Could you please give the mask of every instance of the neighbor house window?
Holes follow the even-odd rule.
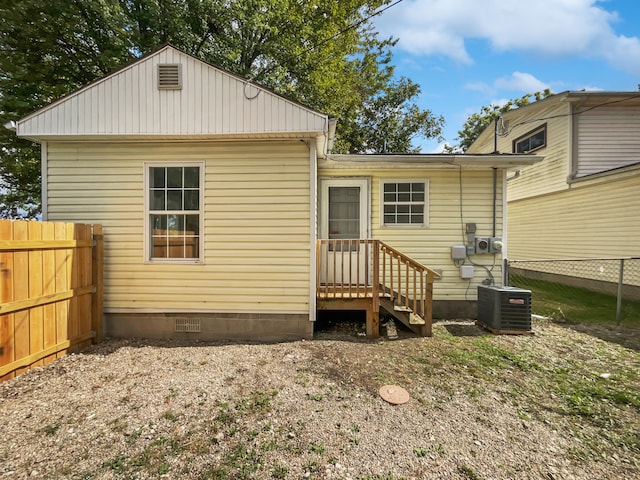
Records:
[[[529,153],[546,146],[546,124],[533,130],[513,141],[513,153]]]
[[[196,261],[201,260],[202,231],[203,227],[202,212],[203,168],[201,164],[167,165],[152,164],[146,167],[147,182],[148,260],[155,261]]]
[[[402,181],[386,181],[382,183],[383,196],[382,201],[382,224],[385,226],[425,226],[427,223],[427,210],[428,182],[424,181],[417,182],[413,181],[409,182]]]

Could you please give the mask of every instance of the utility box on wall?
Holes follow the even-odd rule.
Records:
[[[476,237],[475,240],[475,254],[489,254],[490,240],[488,237]]]
[[[474,241],[474,254],[493,254],[502,252],[503,243],[502,239],[498,237],[476,237]]]
[[[524,333],[531,332],[531,291],[512,287],[481,286],[478,289],[477,315],[478,323],[496,333]]]
[[[463,279],[472,279],[474,276],[474,269],[473,265],[462,265],[460,268],[460,278]]]

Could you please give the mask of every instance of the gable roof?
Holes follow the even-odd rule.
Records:
[[[158,50],[87,86],[19,120],[16,126],[16,135],[36,140],[122,138],[142,139],[157,138],[262,138],[319,137],[325,135],[328,120],[327,116],[277,95],[244,79],[210,65],[167,44]],[[177,65],[182,87],[169,89],[158,87],[159,65]]]
[[[568,106],[572,104],[580,107],[582,112],[605,106],[622,104],[627,105],[640,105],[640,92],[580,91],[564,91],[526,105],[512,109],[502,114],[502,120],[511,122],[511,129],[516,120],[528,116],[533,117],[525,121],[533,126],[535,122],[542,122],[548,119],[546,115],[551,109],[563,103]],[[468,153],[475,153],[482,150],[481,146],[486,145],[493,141],[494,131],[494,124],[492,121],[480,134],[468,149]],[[567,106],[567,112],[560,115],[572,115],[571,110]]]

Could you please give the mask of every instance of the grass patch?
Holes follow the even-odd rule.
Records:
[[[248,448],[240,443],[234,446],[232,450],[223,460],[224,465],[228,467],[228,471],[232,474],[232,478],[237,478],[241,479],[254,478],[255,473],[259,471],[262,465],[262,456],[258,451]]]
[[[325,445],[322,443],[311,443],[308,447],[308,451],[311,453],[315,453],[319,455],[320,455],[324,454],[325,450]]]
[[[481,477],[476,473],[474,469],[473,469],[467,465],[463,465],[458,468],[458,469],[460,473],[464,475],[467,479],[472,480],[481,480]]]
[[[60,423],[56,423],[52,424],[48,424],[40,430],[47,436],[51,436],[55,435],[58,431],[60,427]]]
[[[278,479],[283,480],[287,478],[288,473],[289,469],[285,466],[283,465],[278,462],[277,461],[272,470],[271,475],[274,479]]]
[[[108,470],[110,470],[117,474],[125,473],[126,469],[126,456],[120,455],[107,460],[107,461],[103,462],[102,467]]]
[[[428,449],[426,448],[418,447],[414,447],[414,453],[417,457],[421,458],[426,456],[428,452]]]
[[[453,365],[464,369],[472,376],[478,378],[488,378],[500,370],[515,369],[525,372],[539,370],[539,364],[521,353],[497,343],[494,336],[484,336],[471,339],[467,339],[463,342],[457,342],[449,348],[443,351],[446,360],[445,364],[449,367]],[[474,389],[476,394],[480,387],[476,385]]]
[[[436,407],[438,401],[448,401],[454,394],[462,394],[479,402],[492,388],[488,385],[498,385],[503,398],[515,407],[519,417],[525,421],[539,421],[550,424],[560,420],[576,437],[581,438],[585,447],[575,450],[575,459],[597,458],[615,451],[640,453],[640,436],[630,432],[628,422],[631,416],[640,414],[640,377],[635,354],[630,350],[614,347],[594,338],[570,339],[566,337],[545,337],[544,331],[533,337],[517,337],[486,335],[475,337],[462,337],[453,335],[446,329],[438,329],[436,341],[430,348],[429,356],[414,350],[407,355],[414,367],[418,365],[418,370],[427,374],[430,383],[437,384],[442,393],[448,393],[449,397],[441,399],[434,397],[433,403]],[[417,449],[413,451],[418,457],[424,450]],[[474,478],[470,472],[461,472],[469,478]]]
[[[223,466],[213,466],[215,467],[210,467],[205,470],[199,477],[200,480],[226,480],[231,479],[230,473],[228,468]]]
[[[509,281],[512,285],[532,291],[532,310],[535,314],[568,321],[572,323],[598,324],[612,326],[616,324],[616,306],[617,300],[615,296],[563,284],[541,280],[528,278],[517,275],[510,275]],[[621,325],[627,327],[640,328],[640,302],[623,299]]]
[[[248,397],[239,400],[235,407],[236,411],[247,414],[252,414],[260,412],[267,412],[271,410],[272,406],[271,400],[279,393],[275,390],[268,391],[260,390],[255,390],[250,393]]]
[[[177,418],[176,414],[171,411],[167,411],[162,415],[162,419],[163,418],[170,421],[176,421],[177,419]]]

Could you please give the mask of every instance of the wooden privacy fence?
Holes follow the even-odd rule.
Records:
[[[69,351],[79,349],[101,340],[102,332],[103,296],[103,238],[101,225],[92,225],[51,222],[19,221],[0,220],[0,381],[11,378],[31,368],[49,363]]]

